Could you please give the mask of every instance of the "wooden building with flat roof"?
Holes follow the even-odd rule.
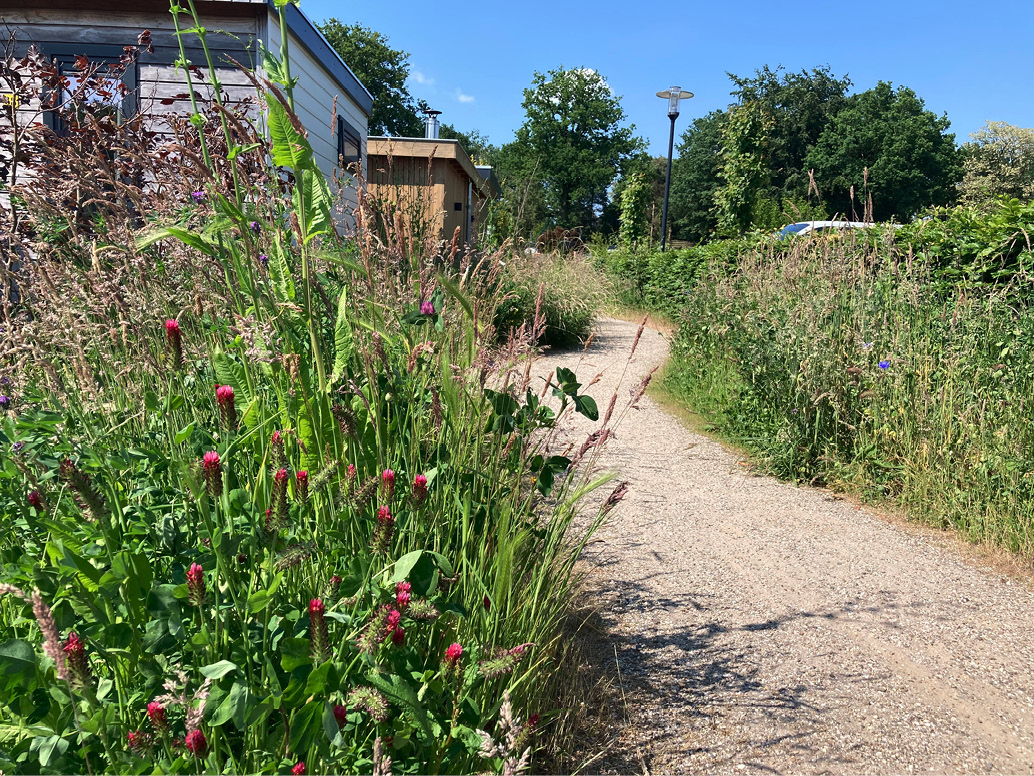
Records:
[[[495,194],[492,179],[482,174],[457,140],[437,138],[413,138],[369,137],[367,144],[367,188],[373,198],[395,203],[411,217],[425,218],[428,225],[438,226],[441,239],[450,240],[458,227],[460,243],[471,244],[485,205]]]

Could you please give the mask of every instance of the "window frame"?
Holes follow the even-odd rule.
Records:
[[[59,75],[74,75],[74,64],[78,56],[86,56],[92,64],[106,65],[119,63],[125,52],[125,47],[114,44],[79,44],[63,43],[45,43],[44,52],[49,59],[57,61]],[[137,109],[139,84],[139,62],[135,61],[125,69],[120,80],[126,85],[127,91],[118,109],[120,121],[135,114]],[[58,134],[66,134],[69,128],[55,109],[46,111],[46,124]]]
[[[363,151],[361,133],[342,116],[338,114],[337,119],[337,163],[346,171],[351,164],[361,165],[363,157]],[[346,155],[346,139],[351,140],[355,147],[356,151],[354,155]]]

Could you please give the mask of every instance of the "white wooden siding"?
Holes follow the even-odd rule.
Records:
[[[368,129],[368,119],[354,102],[337,84],[322,65],[293,34],[289,34],[290,75],[298,79],[294,92],[295,110],[309,134],[309,140],[320,167],[333,186],[332,177],[338,168],[337,147],[337,131],[335,115],[335,97],[337,115],[342,116],[360,134],[361,154],[365,176]],[[268,49],[279,55],[281,39],[279,17],[270,11],[266,33]],[[351,210],[357,203],[354,187],[349,186],[345,188],[346,209]]]

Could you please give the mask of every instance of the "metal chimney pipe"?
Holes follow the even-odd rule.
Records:
[[[425,124],[426,126],[425,139],[439,139],[439,123],[438,116],[441,115],[441,111],[428,109],[423,111],[425,115]]]

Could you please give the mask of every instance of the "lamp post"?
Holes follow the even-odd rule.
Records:
[[[669,141],[666,178],[665,183],[662,217],[661,242],[660,249],[663,253],[665,247],[667,232],[667,219],[672,160],[675,121],[679,115],[679,100],[693,98],[693,93],[683,90],[678,86],[672,86],[669,90],[656,92],[657,96],[668,100],[668,114],[671,123]]]

